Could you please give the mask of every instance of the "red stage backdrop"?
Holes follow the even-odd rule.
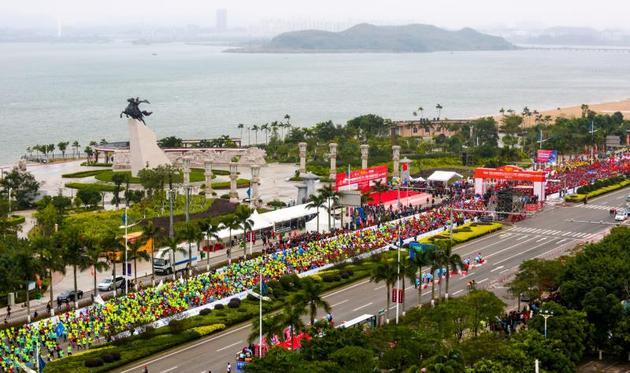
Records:
[[[546,179],[544,171],[528,171],[516,166],[511,166],[507,165],[496,169],[486,168],[476,168],[474,171],[474,178],[487,179],[518,180],[516,181],[544,182]]]
[[[350,190],[355,190],[368,191],[372,182],[376,180],[382,180],[383,184],[387,182],[387,173],[388,171],[387,166],[376,166],[365,169],[351,171],[349,175],[345,172],[336,174],[336,182],[335,186],[337,191]]]

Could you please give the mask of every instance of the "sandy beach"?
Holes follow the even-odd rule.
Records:
[[[598,103],[585,103],[589,106],[589,110],[593,111],[599,114],[612,114],[616,112],[621,112],[626,117],[630,117],[630,98],[628,98],[623,100],[610,102]],[[559,117],[568,118],[573,118],[580,117],[582,114],[581,104],[573,106],[565,107],[558,107],[554,109],[540,110],[536,108],[530,107],[530,111],[538,110],[541,115],[551,117],[552,121]],[[533,115],[532,117],[525,118],[523,125],[527,127],[535,125],[535,119]],[[500,115],[492,115],[500,124],[502,116]],[[521,114],[519,110],[515,112],[520,115]]]

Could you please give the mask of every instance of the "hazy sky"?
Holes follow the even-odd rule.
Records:
[[[451,28],[467,26],[478,27],[513,26],[524,28],[535,28],[553,26],[585,26],[597,28],[629,28],[627,24],[630,7],[630,0],[600,0],[596,2],[583,0],[377,0],[193,0],[0,0],[0,28],[4,26],[15,27],[50,26],[58,16],[65,25],[111,25],[135,23],[152,24],[198,24],[204,26],[213,26],[215,9],[228,8],[230,26],[244,26],[272,18],[294,18],[332,21],[363,20],[376,20],[384,22],[410,21],[428,23]]]

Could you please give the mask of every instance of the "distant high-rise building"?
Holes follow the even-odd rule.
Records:
[[[227,9],[217,9],[216,12],[216,29],[218,32],[222,32],[227,30]]]

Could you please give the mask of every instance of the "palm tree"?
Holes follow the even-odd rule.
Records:
[[[154,257],[156,242],[158,238],[162,233],[162,229],[154,225],[152,221],[148,221],[143,227],[142,232],[142,238],[150,247],[151,257],[152,279],[153,283],[155,276],[154,267],[153,262],[154,264]]]
[[[93,275],[93,279],[94,293],[95,297],[98,293],[97,282],[97,272],[101,272],[109,269],[110,267],[107,261],[102,260],[105,253],[104,249],[99,242],[93,242],[91,239],[86,242],[87,249],[86,254],[87,261],[86,259],[85,266],[80,270],[84,270],[92,266]]]
[[[65,141],[67,142],[59,142],[57,145],[58,149],[62,152],[62,156],[64,160],[65,158],[65,154],[67,147],[69,144],[69,142]]]
[[[317,231],[318,232],[319,232],[319,228],[320,208],[325,205],[326,199],[320,194],[316,194],[318,195],[310,195],[309,200],[309,201],[306,206],[306,208],[311,208],[316,209],[317,213],[316,217]]]
[[[445,263],[445,259],[443,253],[443,251],[439,250],[434,250],[431,254],[430,258],[432,279],[432,285],[431,296],[432,302],[435,298],[435,291],[436,277],[436,273],[443,268]],[[441,290],[441,284],[440,287]]]
[[[452,249],[454,245],[454,241],[450,239],[448,240],[444,240],[438,241],[438,246],[440,251],[442,251],[442,255],[444,260],[444,264],[446,267],[445,297],[446,300],[448,300],[450,273],[450,271],[456,271],[464,267],[463,262],[459,254],[452,253]]]
[[[420,118],[422,118],[422,114],[424,110],[425,109],[421,106],[419,106],[417,110],[413,112],[413,116],[420,116]]]
[[[386,311],[386,316],[389,321],[389,315],[391,299],[391,289],[397,281],[398,277],[397,269],[396,265],[392,263],[385,257],[380,257],[382,258],[377,258],[378,262],[376,266],[373,269],[370,275],[370,281],[376,283],[385,282],[386,290],[387,294]]]
[[[283,330],[284,326],[283,321],[283,315],[281,314],[263,315],[262,324],[262,333],[263,337],[267,339],[269,345],[271,340],[274,336],[278,336],[282,335]],[[254,342],[260,335],[260,318],[256,318],[252,320],[252,329],[248,338],[248,343]]]
[[[220,239],[218,235],[219,229],[218,225],[214,225],[209,222],[203,221],[200,223],[200,227],[203,232],[205,232],[205,235],[208,240],[213,239],[217,241],[221,240]],[[206,255],[207,262],[206,271],[210,271],[210,258],[209,251]]]
[[[232,215],[225,219],[224,223],[225,227],[227,227],[229,231],[229,239],[230,249],[228,249],[227,254],[228,260],[228,264],[231,264],[231,256],[233,247],[233,243],[232,230],[236,230],[240,229],[240,223],[236,217],[235,215]]]
[[[80,145],[78,141],[79,140],[75,140],[72,144],[73,152],[73,157],[78,157],[80,155],[79,151]]]
[[[47,144],[49,145],[45,145],[47,149],[47,153],[48,152],[52,154],[52,158],[54,161],[54,156],[55,144]]]
[[[50,301],[51,307],[54,303],[53,280],[53,273],[58,272],[65,274],[66,270],[65,269],[64,250],[59,239],[60,235],[56,234],[52,239],[42,236],[34,238],[31,241],[35,251],[39,254],[43,267],[48,271],[49,287]]]
[[[440,118],[441,112],[443,108],[443,106],[442,105],[438,103],[435,108],[436,108],[437,112],[437,119],[439,119]]]
[[[10,246],[10,260],[15,271],[15,282],[19,285],[24,285],[27,310],[27,316],[29,323],[31,318],[30,309],[30,304],[29,283],[34,280],[35,280],[38,273],[42,273],[43,269],[42,260],[34,255],[35,253],[32,243],[26,240],[17,240],[15,245]]]
[[[328,229],[332,231],[331,222],[331,214],[332,206],[338,202],[339,197],[340,193],[333,189],[331,185],[327,185],[320,190],[320,194],[323,199],[327,201],[328,221]]]
[[[77,269],[86,265],[87,260],[85,242],[80,230],[74,227],[69,227],[62,233],[62,241],[66,249],[66,255],[65,262],[72,266],[74,290],[76,295],[78,291],[77,274]],[[77,299],[79,297],[74,297],[74,307],[77,308],[78,304]]]
[[[92,147],[88,146],[84,148],[84,153],[86,153],[87,158],[87,162],[90,163],[91,163],[92,156],[94,153]]]
[[[151,259],[151,255],[144,250],[144,243],[141,239],[137,239],[132,242],[129,242],[128,247],[128,260],[133,260],[134,272],[134,283],[138,282],[137,281],[137,259],[147,261]]]
[[[423,272],[422,268],[431,264],[431,257],[433,256],[434,246],[429,246],[420,252],[416,252],[413,262],[414,266],[416,267],[421,279],[421,281]],[[422,293],[422,280],[418,289],[417,296],[417,303],[421,308],[422,303],[421,301]]]
[[[174,237],[169,237],[166,241],[166,245],[170,253],[171,273],[173,276],[173,280],[177,279],[176,278],[174,267],[176,254],[179,253],[185,253],[186,251],[185,249],[178,246],[180,242],[180,238],[176,236]]]
[[[239,129],[240,129],[240,133],[241,145],[242,147],[243,135],[243,130],[245,126],[244,124],[240,123],[237,125],[238,130]]]
[[[243,238],[247,237],[247,232],[253,230],[254,222],[251,218],[252,211],[248,208],[240,208],[236,211],[235,215],[238,226],[243,232]],[[243,253],[246,258],[246,246]],[[252,254],[252,249],[250,246],[250,257]]]
[[[292,342],[291,349],[293,350],[294,335],[304,329],[304,324],[302,320],[302,316],[304,315],[304,308],[297,305],[291,304],[283,308],[283,311],[281,315],[283,324],[289,326],[290,330],[290,337]]]
[[[257,124],[253,125],[251,129],[255,132],[255,145],[257,145],[258,144],[257,137],[258,132],[261,128],[257,125],[255,125]]]
[[[116,263],[118,259],[119,254],[125,252],[126,248],[122,239],[118,236],[116,231],[113,229],[109,229],[102,238],[100,242],[100,246],[106,254],[109,263],[112,269],[112,279],[114,280],[116,277]],[[114,299],[118,293],[118,289],[116,285],[115,281],[113,281]]]
[[[299,306],[308,311],[310,318],[310,326],[314,325],[316,313],[318,308],[322,308],[330,314],[331,310],[330,304],[322,298],[323,288],[322,283],[307,277],[301,282],[302,290],[294,295],[291,301],[292,304]]]
[[[410,261],[405,258],[404,261],[401,257],[400,268],[401,288],[402,290],[406,289],[406,279],[408,279],[415,284],[417,273],[417,268],[414,263]],[[403,314],[405,311],[405,298],[403,295],[401,305]]]
[[[203,240],[204,236],[202,231],[196,223],[187,222],[181,232],[181,238],[187,241],[188,245],[188,255],[189,261],[188,265],[189,271],[188,275],[192,277],[192,247],[193,241],[198,248],[200,240]]]
[[[265,144],[269,143],[268,142],[268,133],[270,128],[268,123],[264,123],[259,129],[265,132]]]

